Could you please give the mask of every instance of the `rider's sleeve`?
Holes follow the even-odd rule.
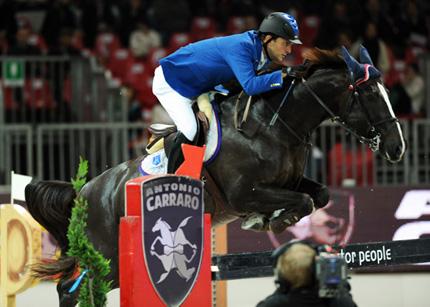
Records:
[[[252,46],[242,42],[241,47],[224,53],[224,58],[231,68],[233,72],[245,91],[249,95],[254,95],[269,91],[274,89],[281,88],[283,83],[282,74],[280,70],[267,74],[257,76],[254,69],[252,52],[253,54]]]

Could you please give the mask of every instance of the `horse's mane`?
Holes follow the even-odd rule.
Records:
[[[328,50],[321,49],[317,48],[313,48],[305,51],[303,57],[310,69],[308,69],[308,76],[313,73],[316,69],[327,68],[337,69],[338,68],[346,68],[346,64],[340,53],[338,49]]]

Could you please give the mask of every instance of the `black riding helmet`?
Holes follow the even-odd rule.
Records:
[[[297,23],[294,17],[288,14],[281,12],[274,12],[265,17],[259,28],[259,32],[263,34],[271,34],[276,36],[281,37],[294,44],[302,44],[299,38],[299,31]]]

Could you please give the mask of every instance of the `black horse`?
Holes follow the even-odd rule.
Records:
[[[245,227],[279,232],[314,210],[327,204],[329,197],[326,187],[303,176],[310,135],[325,120],[331,118],[339,121],[353,134],[374,147],[379,146],[379,150],[385,158],[392,162],[400,161],[405,151],[405,142],[400,125],[392,111],[389,100],[378,71],[373,65],[366,50],[361,48],[360,64],[343,49],[339,52],[313,49],[306,53],[305,78],[295,79],[295,85],[282,108],[277,108],[284,100],[290,86],[255,97],[244,131],[238,131],[233,124],[236,97],[230,97],[220,104],[221,121],[223,137],[220,153],[216,160],[207,167],[207,171],[218,186],[226,205],[220,206],[208,193],[205,197],[206,210],[211,213],[215,225],[229,222],[240,217],[245,218]],[[143,157],[120,164],[106,171],[86,184],[80,193],[89,201],[87,234],[94,245],[105,257],[111,260],[111,272],[109,277],[113,282],[113,287],[118,287],[118,234],[120,218],[124,215],[124,185],[129,179],[140,176],[138,169]],[[66,236],[74,194],[71,184],[60,182],[40,182],[31,183],[26,189],[26,199],[29,210],[33,217],[55,237],[63,253],[57,266],[45,274],[72,272],[76,261],[65,256],[68,245]],[[70,274],[64,274],[58,288],[61,306],[74,306],[75,300],[65,292]],[[273,125],[268,124],[279,109],[279,116]]]

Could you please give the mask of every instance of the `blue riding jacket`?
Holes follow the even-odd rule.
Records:
[[[263,46],[261,40],[259,39],[256,31],[249,31],[244,33],[223,37],[213,38],[193,43],[181,48],[170,55],[160,60],[160,64],[167,82],[173,89],[183,96],[191,99],[203,93],[211,90],[216,86],[232,79],[236,77],[248,95],[254,95],[274,89],[282,87],[283,80],[281,71],[280,70],[267,74],[256,76],[257,68],[259,64]]]

